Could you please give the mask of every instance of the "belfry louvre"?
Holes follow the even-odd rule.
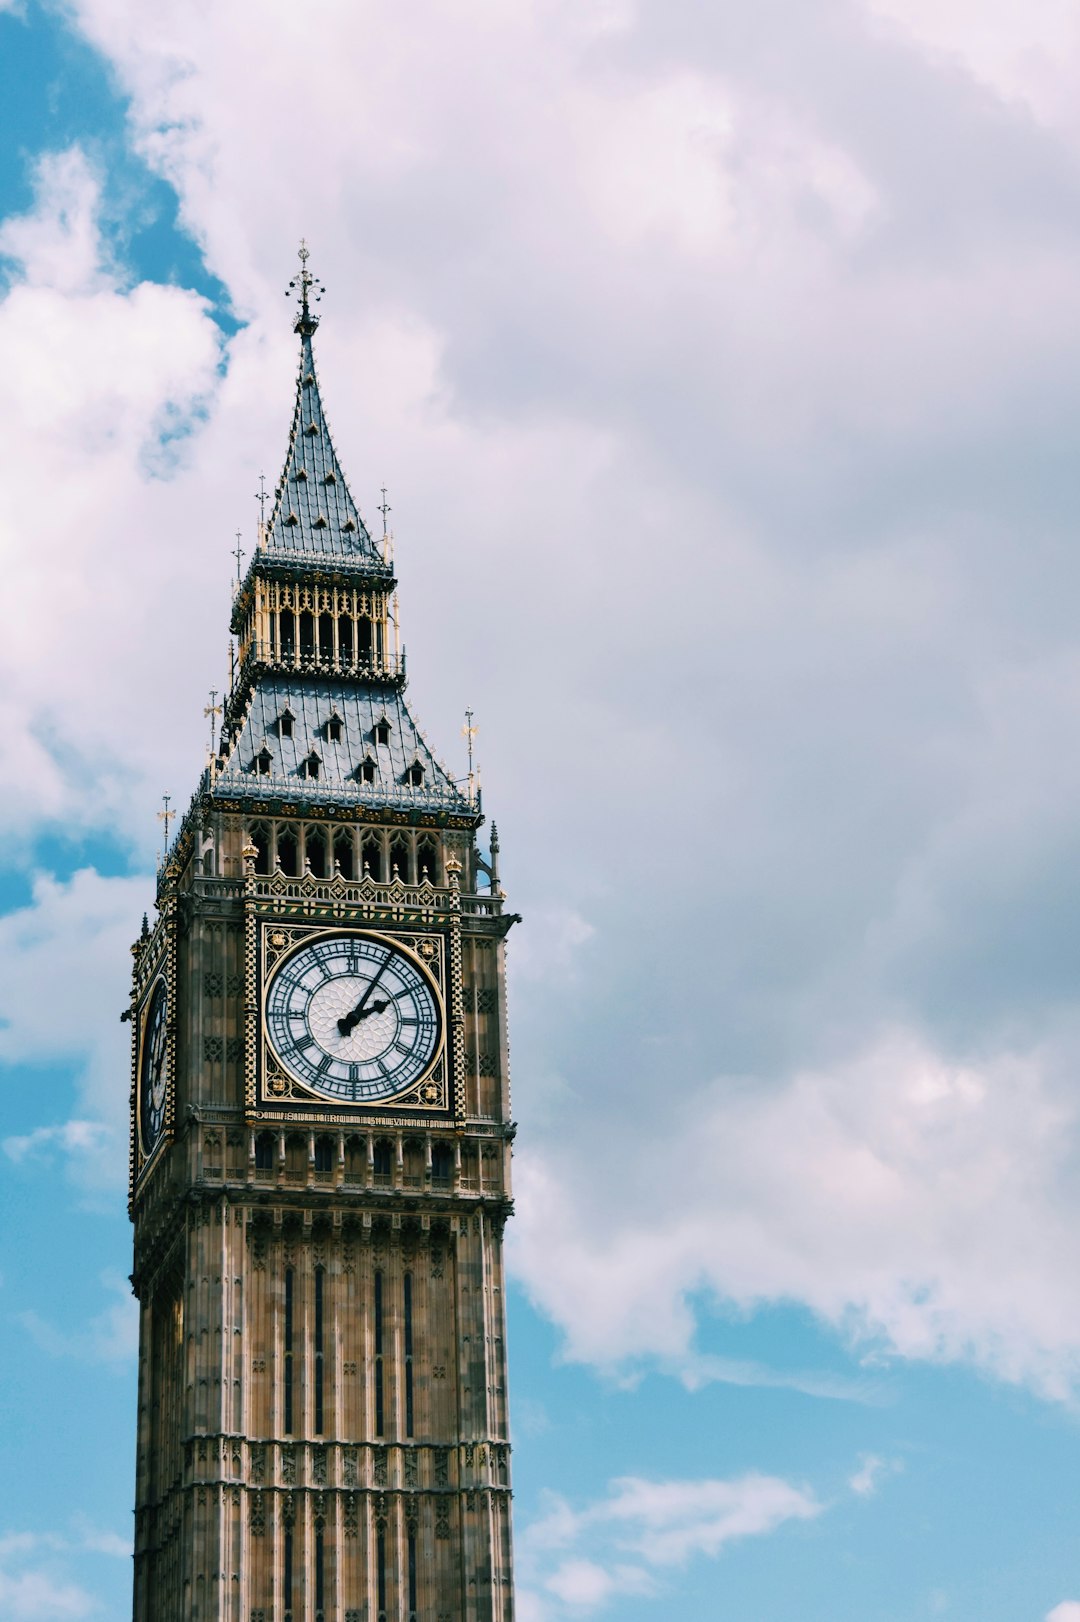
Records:
[[[217,747],[160,870],[156,921],[134,945],[130,1209],[140,1336],[134,1611],[136,1622],[501,1622],[514,1616],[502,1236],[510,1205],[511,1138],[504,983],[505,937],[515,917],[505,911],[494,826],[486,856],[476,846],[483,818],[472,778],[456,783],[434,755],[406,705],[404,658],[397,644],[395,580],[387,549],[369,534],[345,481],[323,411],[313,357],[315,283],[304,256],[297,279],[299,370],[287,458],[232,614],[239,655]]]

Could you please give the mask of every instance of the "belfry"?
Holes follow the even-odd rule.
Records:
[[[510,1125],[504,983],[505,911],[494,826],[486,855],[476,842],[484,818],[472,778],[455,782],[436,757],[407,706],[392,561],[361,519],[332,444],[313,361],[317,284],[302,250],[298,297],[299,377],[286,461],[232,614],[239,656],[216,747],[159,872],[156,921],[134,945],[130,1206],[140,1330],[134,1593],[134,1622],[510,1622],[513,1607],[502,1234],[510,1206]]]

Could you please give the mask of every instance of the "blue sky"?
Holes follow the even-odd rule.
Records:
[[[516,1529],[521,1622],[916,1622],[1080,1622],[1080,753],[1080,457],[1080,21],[1056,0],[783,0],[703,8],[675,0],[466,0],[459,6],[180,4],[0,4],[5,139],[0,144],[0,536],[10,608],[0,653],[0,1365],[5,1373],[0,1515],[0,1617],[18,1622],[128,1614],[135,1382],[125,1170],[127,948],[151,902],[162,793],[183,805],[203,763],[207,693],[223,681],[234,531],[251,546],[259,471],[273,479],[285,450],[296,362],[283,293],[301,234],[328,289],[317,346],[324,396],[353,491],[369,519],[389,485],[413,703],[442,757],[464,770],[463,710],[475,708],[486,804],[500,825],[506,889],[525,917],[510,952],[517,1209],[509,1258]]]

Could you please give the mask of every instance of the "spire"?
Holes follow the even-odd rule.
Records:
[[[320,299],[325,288],[308,270],[309,250],[303,240],[299,252],[301,270],[288,286],[299,307],[293,330],[300,336],[301,352],[294,413],[285,465],[274,494],[274,503],[264,531],[266,552],[281,557],[335,560],[369,568],[372,573],[389,576],[390,570],[364,524],[348,486],[331,437],[322,403],[311,341],[320,319],[311,306]]]
[[[298,334],[310,338],[318,326],[320,318],[309,308],[312,294],[315,302],[320,302],[325,286],[308,271],[307,262],[310,257],[310,251],[306,244],[306,239],[302,238],[298,254],[301,264],[300,273],[290,281],[288,293],[294,293],[298,300],[299,308],[294,330]]]

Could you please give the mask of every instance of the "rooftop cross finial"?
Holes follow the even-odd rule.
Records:
[[[241,561],[246,554],[240,544],[242,536],[242,532],[238,529],[236,532],[236,545],[231,554],[236,558],[237,568],[237,583],[239,584],[241,580]]]
[[[163,797],[163,810],[157,813],[158,819],[164,822],[164,856],[167,857],[169,845],[169,829],[171,821],[175,819],[176,813],[170,809],[171,796],[166,793]]]
[[[381,486],[382,502],[377,510],[382,514],[383,536],[384,541],[387,539],[388,531],[387,521],[388,515],[392,509],[386,500],[387,492],[387,487]]]
[[[302,237],[298,255],[301,265],[300,273],[290,281],[286,296],[294,295],[299,303],[299,312],[293,330],[304,336],[310,336],[317,328],[319,317],[311,311],[310,305],[312,298],[317,304],[326,288],[307,270],[307,262],[311,255],[305,241]]]

